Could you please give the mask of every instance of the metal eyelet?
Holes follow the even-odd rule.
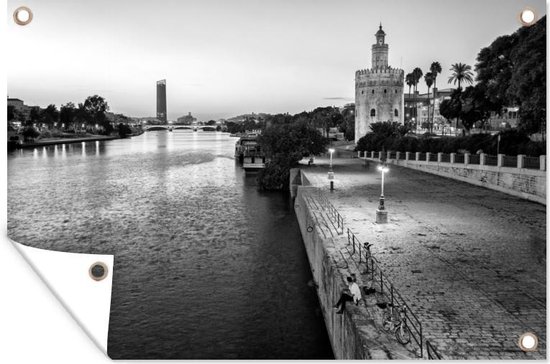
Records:
[[[33,19],[33,14],[30,8],[29,8],[25,6],[20,6],[22,7],[19,7],[14,11],[13,16],[15,23],[19,25],[24,26],[30,23]]]
[[[108,276],[108,269],[107,265],[102,262],[95,262],[90,266],[89,270],[89,274],[92,279],[96,281],[100,281],[104,279]]]

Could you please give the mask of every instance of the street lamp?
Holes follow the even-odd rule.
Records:
[[[329,179],[334,179],[334,175],[332,161],[333,154],[335,151],[335,149],[331,148],[328,150],[330,154],[330,162],[328,176]]]
[[[330,163],[329,167],[328,178],[330,182],[330,191],[333,191],[334,189],[334,173],[332,167],[332,157],[335,150],[336,149],[331,148],[328,150],[330,154]]]
[[[376,223],[387,223],[387,211],[385,210],[384,201],[384,176],[389,170],[389,169],[386,164],[382,164],[378,166],[378,169],[381,173],[381,192],[378,209],[377,208],[376,215]]]

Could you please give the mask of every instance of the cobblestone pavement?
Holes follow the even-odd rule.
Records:
[[[389,222],[383,225],[375,224],[375,214],[379,199],[381,178],[374,162],[365,167],[365,161],[357,159],[334,159],[335,191],[330,192],[327,178],[328,164],[327,159],[317,159],[314,166],[302,168],[311,183],[323,189],[329,199],[343,217],[346,228],[350,228],[362,242],[372,242],[371,252],[380,261],[386,274],[422,322],[425,336],[446,359],[544,359],[546,355],[546,207],[541,205],[491,190],[397,166],[391,166],[385,177],[385,193]],[[539,336],[539,346],[537,352],[525,353],[518,348],[517,340],[527,330]]]

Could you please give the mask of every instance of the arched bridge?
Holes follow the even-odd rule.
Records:
[[[189,130],[196,131],[200,130],[215,131],[217,126],[201,125],[194,126],[190,125],[176,125],[164,124],[162,125],[147,125],[143,127],[144,132],[145,131],[149,131],[170,130]]]

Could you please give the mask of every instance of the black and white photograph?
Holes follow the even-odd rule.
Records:
[[[105,355],[114,360],[206,359],[341,360],[546,360],[546,347],[546,176],[547,62],[546,3],[542,0],[158,0],[154,1],[104,0],[7,0],[7,236],[14,243],[38,251],[97,256],[92,265],[84,265],[78,278],[91,285],[112,284],[105,319]],[[48,277],[41,277],[89,336],[94,331],[75,311]]]

